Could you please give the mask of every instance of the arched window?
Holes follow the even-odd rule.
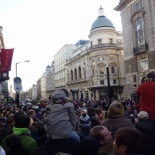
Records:
[[[73,81],[73,71],[71,69],[71,81]]]
[[[86,71],[84,67],[83,70],[84,79],[86,79]]]
[[[77,78],[77,69],[76,68],[74,69],[75,81]]]
[[[81,79],[82,75],[81,77],[81,67],[78,68],[79,79]]]
[[[143,18],[139,17],[138,19],[137,17],[136,24],[136,36],[137,46],[140,47],[145,44],[144,33],[144,29]]]
[[[100,73],[100,74],[104,74],[104,67],[99,67]]]

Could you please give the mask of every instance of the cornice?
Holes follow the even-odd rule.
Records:
[[[128,5],[126,4],[128,4],[133,0],[120,0],[119,4],[114,8],[114,10],[119,11],[120,11]]]

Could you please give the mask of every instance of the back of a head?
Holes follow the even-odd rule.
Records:
[[[24,115],[24,112],[22,111],[17,111],[19,112],[15,113],[13,117],[15,122],[16,123],[19,117]]]
[[[104,140],[104,136],[100,133],[104,130],[104,126],[100,125],[97,125],[93,127],[90,131],[90,136],[96,139],[97,141]]]
[[[31,109],[29,111],[28,109],[27,115],[30,116],[30,117],[35,115],[35,110]]]
[[[67,96],[65,92],[63,91],[65,90],[60,89],[58,90],[57,90],[54,92],[53,93],[51,96],[51,100],[62,99],[66,98]]]
[[[9,114],[7,118],[7,123],[10,124],[14,123],[14,114]]]
[[[155,81],[155,74],[153,70],[151,73],[150,71],[147,75],[147,77],[148,81]]]
[[[66,95],[66,97],[69,97],[69,93],[67,89],[62,89],[61,88],[62,92],[63,90]]]
[[[91,117],[96,115],[95,110],[95,108],[91,107],[90,106],[87,110],[87,114]]]
[[[28,116],[22,115],[23,116],[19,116],[17,120],[16,119],[15,127],[20,128],[28,128],[29,127],[30,119]]]
[[[102,114],[103,113],[103,109],[99,107],[95,109],[95,113],[98,115]]]
[[[111,119],[119,118],[124,117],[124,108],[122,104],[122,103],[117,102],[113,102],[109,107],[107,114],[107,117]]]
[[[131,128],[127,127],[123,127],[123,128],[118,129],[115,134],[115,143],[117,147],[124,146],[126,146],[126,154],[136,155],[140,155],[141,153],[142,142],[142,138],[141,134],[138,130]]]
[[[143,120],[144,119],[149,119],[149,116],[147,112],[145,111],[140,111],[137,115],[139,119]]]
[[[99,148],[100,146],[97,140],[96,139],[89,136],[88,136],[84,138],[83,138],[80,143],[80,155],[97,155],[98,153]]]

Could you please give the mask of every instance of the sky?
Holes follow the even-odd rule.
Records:
[[[16,63],[21,62],[17,66],[17,76],[22,79],[23,92],[31,88],[33,84],[35,84],[45,71],[47,65],[51,65],[51,64],[54,59],[54,55],[66,44],[74,44],[81,39],[89,40],[88,36],[90,32],[91,27],[93,23],[98,17],[98,11],[101,5],[104,9],[105,16],[110,19],[113,23],[117,31],[122,31],[122,27],[120,13],[112,9],[118,5],[119,0],[0,0],[0,24],[3,28],[3,31],[2,31],[5,44],[5,48],[14,48],[14,54],[13,54],[11,70],[9,73],[10,79],[11,84],[14,85],[13,80],[16,75]],[[27,60],[30,62],[23,62]]]

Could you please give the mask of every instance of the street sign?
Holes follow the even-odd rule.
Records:
[[[22,89],[22,81],[20,77],[15,77],[14,80],[14,89],[18,94]]]

